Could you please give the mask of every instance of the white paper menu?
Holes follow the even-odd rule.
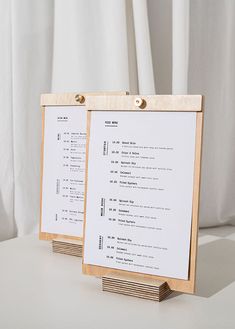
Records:
[[[84,257],[84,263],[117,269],[182,279],[188,279],[189,255],[191,227],[195,146],[196,114],[191,112],[134,112],[92,111],[91,118],[89,151],[87,204]]]
[[[73,236],[82,237],[83,231],[84,201],[85,160],[86,132],[86,113],[85,106],[53,106],[45,108],[44,139],[43,166],[42,197],[42,210],[41,231],[43,232]]]

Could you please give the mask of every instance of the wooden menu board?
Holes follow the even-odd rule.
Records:
[[[75,93],[53,94],[41,94],[42,125],[41,168],[41,201],[40,226],[39,239],[48,240],[63,238],[77,240],[82,240],[82,234],[84,198],[85,151],[86,135],[86,95],[125,94],[124,92],[106,92],[104,93]]]
[[[200,176],[203,113],[202,108],[202,96],[197,95],[181,96],[164,96],[107,96],[87,97],[87,139],[84,231],[83,273],[99,276],[117,275],[126,273],[134,278],[166,281],[171,290],[193,293],[195,288]]]

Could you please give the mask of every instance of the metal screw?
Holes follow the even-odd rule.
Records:
[[[142,98],[138,97],[136,98],[134,104],[135,102],[135,106],[141,107],[144,103],[144,100]]]
[[[75,97],[75,100],[80,103],[84,103],[85,99],[86,98],[82,95],[77,94]]]

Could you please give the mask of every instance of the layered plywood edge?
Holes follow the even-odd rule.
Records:
[[[84,231],[83,235],[85,240],[86,214],[86,201],[88,174],[88,162],[90,131],[90,124],[92,111],[157,111],[196,112],[196,118],[195,152],[194,169],[193,201],[192,212],[192,217],[189,262],[189,271],[188,280],[152,275],[126,271],[89,264],[83,263],[82,269],[84,274],[96,276],[104,278],[102,282],[106,283],[105,287],[107,288],[107,278],[115,276],[128,276],[134,282],[143,279],[148,281],[157,280],[161,282],[166,282],[170,290],[188,293],[194,293],[196,280],[196,262],[197,256],[199,212],[200,180],[202,145],[203,113],[203,97],[200,95],[147,95],[131,95],[127,96],[98,96],[96,97],[88,96],[86,105],[88,110],[87,119],[87,137],[86,160],[85,198],[84,223]],[[142,100],[141,106],[136,106],[138,98]]]
[[[61,239],[53,239],[52,242],[52,248],[53,252],[58,253],[74,256],[78,257],[82,257],[83,248],[83,244],[82,241],[77,240]]]
[[[144,278],[140,278],[135,280],[129,276],[124,274],[120,275],[114,273],[114,274],[110,273],[110,276],[102,276],[102,290],[104,291],[121,294],[135,297],[157,301],[161,301],[167,297],[172,292],[168,286],[167,282],[155,280],[147,280]]]

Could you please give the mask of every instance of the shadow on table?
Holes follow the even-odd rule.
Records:
[[[197,274],[197,278],[196,295],[203,297],[208,297],[212,296],[222,290],[229,285],[235,281],[235,241],[225,239],[221,239],[205,244],[201,245],[198,250]]]
[[[6,209],[4,204],[2,195],[0,190],[0,242],[11,238],[16,237],[17,232],[16,225],[15,221],[9,221]]]
[[[225,225],[223,226],[211,227],[207,228],[203,228],[199,230],[199,236],[203,236],[207,235],[219,237],[224,238],[234,233],[235,233],[235,226],[229,225]]]

